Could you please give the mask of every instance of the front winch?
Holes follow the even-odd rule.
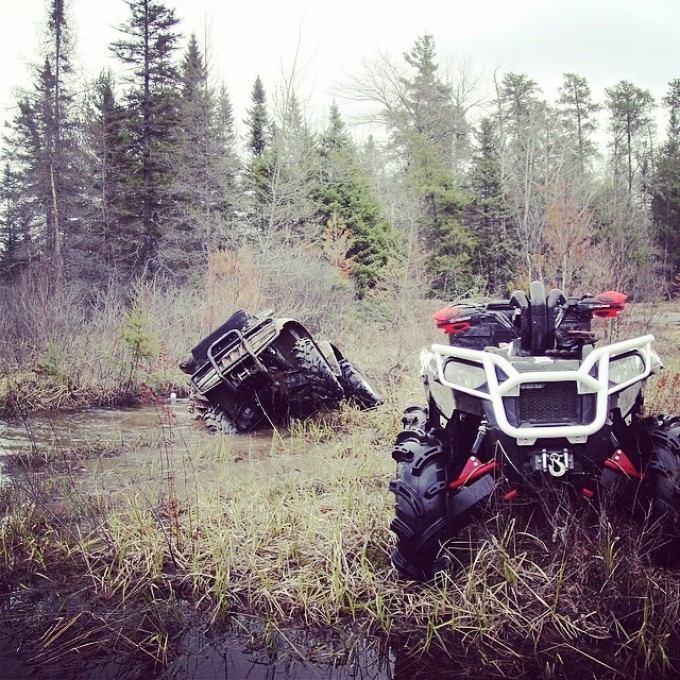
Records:
[[[534,453],[533,464],[533,471],[538,472],[548,473],[554,477],[561,477],[565,475],[567,471],[573,470],[574,466],[574,457],[572,452],[565,448],[560,451],[550,451],[543,449],[539,452]]]

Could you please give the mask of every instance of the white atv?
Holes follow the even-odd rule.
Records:
[[[448,334],[450,345],[436,344],[420,354],[427,404],[407,408],[392,454],[397,464],[396,478],[389,486],[395,497],[395,514],[390,527],[397,539],[391,560],[401,576],[416,580],[430,580],[441,566],[441,547],[477,517],[476,511],[493,497],[501,502],[542,492],[546,484],[558,485],[595,502],[606,495],[643,510],[656,528],[659,548],[655,553],[663,564],[675,564],[680,557],[680,417],[663,416],[642,418],[645,381],[662,365],[652,346],[655,337],[648,335],[597,347],[591,324],[592,317],[613,317],[623,310],[626,296],[612,291],[592,297],[567,298],[556,288],[546,295],[542,282],[532,282],[528,295],[518,290],[509,300],[486,303],[469,303],[443,309],[435,315],[438,327]]]

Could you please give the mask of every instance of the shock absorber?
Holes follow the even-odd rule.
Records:
[[[488,431],[488,423],[484,418],[480,423],[476,437],[474,442],[471,448],[470,454],[475,457],[477,456]]]

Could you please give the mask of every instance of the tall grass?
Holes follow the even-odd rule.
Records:
[[[369,414],[347,409],[292,424],[288,431],[275,431],[266,449],[250,438],[206,438],[204,445],[188,447],[174,431],[169,413],[162,413],[163,434],[150,450],[119,449],[120,465],[100,466],[92,462],[111,450],[36,452],[18,458],[12,484],[0,490],[0,589],[22,595],[33,613],[22,623],[35,632],[41,660],[60,660],[75,651],[88,655],[118,645],[163,664],[190,617],[218,626],[235,620],[258,629],[261,642],[292,625],[318,631],[354,628],[364,633],[409,639],[421,649],[460,649],[490,677],[517,674],[527,655],[554,669],[573,659],[614,675],[630,671],[671,675],[678,665],[680,575],[651,566],[641,528],[613,512],[605,514],[556,496],[539,505],[493,507],[449,548],[450,567],[434,584],[420,585],[397,580],[390,564],[392,499],[386,488],[395,471],[390,453],[403,407],[424,400],[416,366],[419,348],[437,338],[431,330],[429,303],[418,306],[390,296],[317,316],[320,334],[334,342],[375,380],[385,397],[385,405]],[[130,310],[112,297],[90,311],[78,334],[58,345],[50,359],[37,336],[15,353],[15,367],[25,371],[38,360],[70,375],[74,384],[98,385],[92,394],[111,394],[130,376],[131,357],[124,354],[119,333]],[[147,314],[146,332],[164,342],[167,354],[138,367],[149,381],[164,360],[170,364],[198,339],[192,327],[204,323],[196,291],[172,294],[148,286],[137,294]],[[673,408],[680,352],[675,328],[658,333],[667,358],[667,381],[651,384],[650,398]],[[8,391],[16,399],[25,399],[17,384]],[[66,365],[56,359],[66,351]]]
[[[677,661],[680,582],[678,573],[652,568],[638,529],[624,516],[600,514],[588,506],[572,506],[559,495],[539,505],[492,508],[450,548],[451,567],[433,584],[419,585],[397,580],[388,560],[393,538],[387,528],[393,505],[386,486],[393,473],[389,450],[397,426],[385,427],[383,412],[363,413],[349,411],[294,426],[291,433],[275,433],[269,449],[207,436],[205,446],[189,450],[171,436],[146,460],[133,451],[123,452],[121,463],[103,475],[97,466],[78,476],[56,470],[51,477],[27,474],[3,492],[3,518],[0,524],[0,584],[9,591],[38,589],[61,592],[59,621],[35,623],[44,641],[44,660],[60,658],[69,648],[92,652],[117,644],[163,662],[186,621],[186,609],[201,613],[208,625],[218,626],[234,619],[256,621],[261,641],[292,626],[321,631],[355,628],[366,634],[416,637],[421,648],[462,648],[481,663],[505,667],[537,655],[559,665],[562,654],[591,657],[617,671],[629,664],[663,674]],[[138,467],[123,465],[126,455],[133,456]]]

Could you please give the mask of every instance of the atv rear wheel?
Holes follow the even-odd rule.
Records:
[[[396,479],[390,483],[390,490],[395,496],[395,514],[390,527],[397,537],[396,546],[391,555],[393,564],[402,577],[420,581],[432,579],[437,570],[437,557],[444,542],[453,537],[453,532],[447,521],[447,496],[448,490],[445,452],[442,443],[432,430],[428,431],[407,428],[400,433],[391,454],[397,463]]]
[[[680,562],[680,417],[665,416],[658,419],[649,433],[652,446],[652,456],[646,475],[651,504],[650,516],[655,542],[653,557],[661,566],[677,566]]]
[[[382,401],[380,397],[370,383],[361,372],[346,359],[339,360],[341,372],[340,382],[344,391],[345,397],[348,401],[363,410],[368,410],[373,409],[380,405]]]
[[[311,388],[313,400],[318,408],[332,409],[337,407],[343,395],[343,389],[338,380],[332,371],[323,355],[316,347],[310,338],[301,338],[293,345],[292,352],[297,360],[298,366],[306,375],[307,380]]]

